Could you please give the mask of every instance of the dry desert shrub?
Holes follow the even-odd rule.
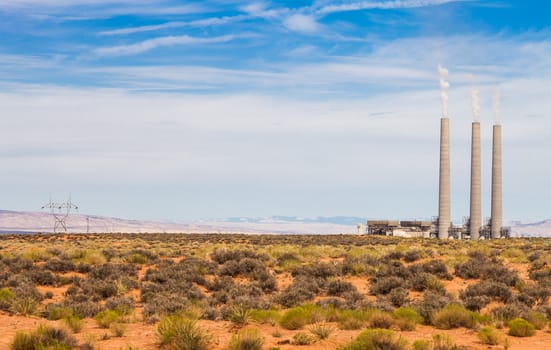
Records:
[[[304,345],[309,345],[315,343],[316,339],[313,336],[303,332],[299,332],[293,335],[293,344],[301,346]]]
[[[211,338],[210,334],[207,333],[197,326],[196,321],[187,319],[177,315],[165,316],[158,324],[157,331],[161,347],[170,350],[208,350]]]
[[[123,323],[115,322],[110,324],[109,328],[112,333],[115,337],[121,337],[125,334],[127,327],[127,325]]]
[[[541,330],[546,326],[548,321],[546,316],[542,313],[533,311],[529,312],[526,316],[526,320],[532,324],[536,329]]]
[[[322,279],[304,276],[300,276],[295,278],[292,284],[280,293],[274,297],[274,301],[285,307],[294,307],[303,303],[308,302],[313,300],[315,296],[323,290],[325,283],[326,282]]]
[[[527,337],[535,335],[535,326],[530,323],[526,320],[521,318],[516,318],[508,322],[509,331],[508,332],[509,335],[517,337]]]
[[[413,341],[412,346],[413,350],[432,350],[432,345],[431,341],[427,340],[422,340],[418,339],[418,340]]]
[[[443,308],[448,304],[454,302],[454,298],[450,295],[443,292],[426,291],[423,295],[423,299],[420,301],[413,304],[414,309],[418,312],[421,317],[423,317],[423,322],[426,324],[433,324],[433,318],[435,313]]]
[[[84,320],[76,316],[70,315],[66,315],[63,319],[64,324],[74,333],[80,333],[80,331],[84,328],[85,322]]]
[[[400,330],[405,331],[410,331],[415,330],[417,324],[422,323],[423,319],[413,308],[409,307],[403,307],[395,310],[392,316],[396,319],[396,323],[400,329]]]
[[[77,345],[77,340],[64,329],[41,325],[36,330],[29,333],[21,332],[17,332],[14,339],[10,345],[10,350],[25,350],[48,349],[74,349]]]
[[[251,309],[249,309],[241,305],[234,305],[231,309],[228,318],[233,324],[234,325],[238,327],[242,327],[248,324],[251,319]]]
[[[121,314],[114,310],[106,310],[99,312],[95,317],[95,319],[99,327],[104,328],[109,328],[112,324],[120,321],[122,316]]]
[[[289,309],[282,315],[279,321],[280,326],[286,329],[291,330],[295,330],[302,329],[305,325],[316,323],[324,320],[323,310],[315,305],[308,304]]]
[[[393,331],[385,329],[368,329],[363,331],[351,342],[343,346],[339,347],[339,350],[405,350],[408,348],[408,344],[406,340],[396,335]]]
[[[501,342],[502,338],[502,334],[500,333],[494,328],[490,326],[486,326],[482,328],[481,328],[477,334],[478,339],[484,344],[491,345],[497,345]]]
[[[262,324],[276,325],[279,321],[281,317],[279,311],[271,309],[272,310],[262,310],[252,309],[250,315],[251,319],[255,322]]]
[[[334,331],[334,327],[324,322],[320,322],[312,325],[308,328],[309,332],[313,334],[317,339],[323,340],[328,338]]]
[[[258,329],[242,329],[237,333],[232,335],[228,347],[229,350],[261,350],[264,343],[264,339]]]
[[[327,286],[327,294],[331,296],[342,296],[347,293],[352,292],[357,292],[357,288],[349,282],[338,279],[336,280],[330,281]]]
[[[433,323],[436,328],[441,329],[450,329],[462,327],[468,328],[472,328],[473,323],[473,319],[470,312],[461,305],[457,304],[448,304],[441,310],[435,313],[433,317]]]
[[[469,286],[460,293],[460,297],[464,302],[466,307],[471,310],[477,311],[486,306],[492,300],[502,301],[504,303],[508,303],[511,299],[513,295],[510,289],[510,287],[503,283],[490,280],[483,280],[475,284]]]
[[[374,310],[371,314],[369,318],[368,323],[369,328],[388,329],[390,329],[395,323],[395,321],[391,314],[378,310]]]
[[[390,293],[394,289],[398,288],[402,288],[407,285],[406,280],[400,277],[392,276],[384,277],[372,278],[370,287],[369,291],[371,295],[381,295],[379,294],[385,295]]]

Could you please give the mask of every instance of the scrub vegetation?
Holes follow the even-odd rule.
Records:
[[[293,348],[358,349],[482,349],[488,346],[508,347],[511,341],[524,343],[539,337],[550,339],[549,326],[551,318],[551,239],[518,239],[471,242],[346,235],[231,235],[209,234],[76,234],[72,235],[0,235],[0,317],[40,321],[22,330],[12,326],[0,331],[14,330],[9,345],[13,349],[61,348],[66,349],[139,347],[173,349],[289,349]]]

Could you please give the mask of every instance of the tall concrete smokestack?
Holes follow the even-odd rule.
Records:
[[[472,123],[472,138],[471,161],[471,178],[470,201],[470,230],[471,240],[478,240],[480,237],[480,228],[482,223],[481,210],[481,159],[480,136],[480,122],[476,121]]]
[[[493,127],[493,143],[492,166],[492,183],[491,206],[491,235],[492,239],[500,238],[502,225],[502,158],[501,125],[497,123]]]
[[[445,117],[441,119],[440,155],[439,186],[439,205],[438,228],[438,238],[443,239],[447,239],[449,235],[449,231],[451,219],[450,206],[451,208],[450,199],[450,157],[449,150],[450,152],[449,135],[449,118]]]
[[[471,92],[472,113],[473,113],[471,155],[471,180],[470,203],[470,225],[469,229],[471,238],[473,240],[478,240],[480,236],[480,229],[482,221],[481,212],[481,160],[480,137],[480,125],[479,120],[480,106],[479,91],[476,87],[476,77],[470,74],[470,79],[473,85]]]
[[[450,154],[449,131],[448,104],[448,90],[450,85],[447,81],[448,73],[447,69],[439,65],[438,68],[442,107],[441,129],[440,136],[440,157],[439,180],[439,202],[438,225],[438,238],[446,240],[449,236],[450,222],[451,224],[450,201]]]

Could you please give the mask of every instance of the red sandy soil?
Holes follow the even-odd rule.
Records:
[[[104,334],[110,334],[109,330],[99,328],[94,320],[87,319],[85,328],[76,337],[83,342],[91,337],[95,339],[96,346],[103,350],[119,350],[131,345],[141,350],[149,350],[158,349],[155,325],[150,325],[142,323],[135,323],[129,324],[124,336],[119,338],[111,337],[106,340],[100,340]],[[276,326],[262,325],[251,325],[250,327],[259,328],[265,338],[264,350],[277,346],[282,350],[297,349],[311,350],[318,349],[326,350],[335,349],[340,345],[349,342],[361,331],[348,331],[338,330],[334,324],[335,330],[328,339],[308,346],[298,346],[290,344],[276,344],[283,340],[291,340],[296,331],[289,331]],[[465,346],[469,349],[477,350],[488,349],[503,349],[503,346],[490,346],[481,344],[477,339],[475,330],[459,329],[445,331],[426,326],[418,326],[415,331],[403,332],[397,332],[404,338],[411,342],[417,339],[431,339],[435,333],[446,333],[453,339],[456,344]],[[59,321],[50,321],[34,317],[12,316],[0,313],[0,350],[9,349],[9,344],[15,335],[16,331],[27,331],[34,330],[40,324],[60,325]],[[212,335],[211,350],[221,350],[226,349],[231,335],[234,330],[229,322],[223,321],[199,321],[199,326]],[[509,337],[510,350],[551,350],[551,332],[538,330],[535,336],[526,338]],[[282,336],[276,337],[272,335],[277,331]]]

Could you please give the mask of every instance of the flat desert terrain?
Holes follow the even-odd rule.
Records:
[[[473,242],[348,235],[231,235],[209,234],[65,234],[61,235],[0,235],[0,349],[205,349],[391,349],[418,350],[487,349],[538,350],[551,349],[551,305],[551,239],[517,239]]]

